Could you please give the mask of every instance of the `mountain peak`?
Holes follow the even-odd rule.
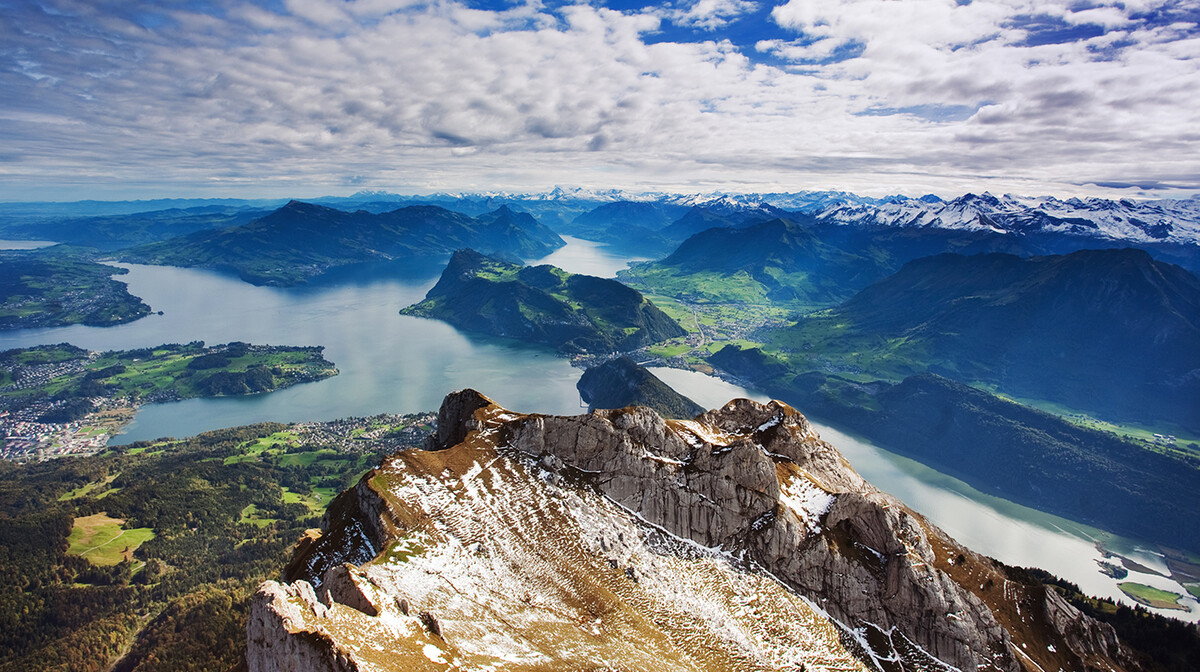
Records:
[[[1042,669],[1127,668],[1112,631],[1082,615],[1055,594],[960,546],[903,504],[868,485],[798,412],[785,404],[737,400],[690,420],[665,420],[647,408],[635,407],[570,417],[520,414],[505,410],[477,391],[451,394],[441,408],[436,449],[396,452],[331,504],[321,531],[309,531],[289,565],[288,584],[265,582],[252,602],[247,655],[250,669],[433,669],[429,661],[453,661],[462,669],[584,669],[601,660],[620,669],[697,670],[808,668],[877,669],[883,660],[910,669],[1020,670],[1014,649]]]

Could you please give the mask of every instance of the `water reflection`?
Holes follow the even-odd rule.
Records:
[[[0,250],[27,250],[38,249],[54,245],[57,243],[50,241],[5,240],[0,238]]]
[[[606,278],[614,278],[618,271],[626,269],[630,263],[648,260],[644,258],[624,256],[612,253],[603,248],[602,244],[569,236],[561,235],[562,239],[567,242],[566,246],[543,258],[526,262],[530,265],[550,264],[571,273],[589,275]]]

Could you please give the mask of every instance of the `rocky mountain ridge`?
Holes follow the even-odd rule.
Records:
[[[1109,628],[1087,618],[1045,587],[1009,576],[1004,566],[961,547],[917,514],[865,482],[801,415],[784,404],[737,400],[689,420],[666,420],[640,406],[570,417],[513,414],[468,389],[446,397],[427,450],[396,453],[333,502],[321,527],[300,542],[283,584],[266,582],[254,599],[248,631],[249,670],[546,669],[766,670],[770,669],[907,670],[1140,669]]]

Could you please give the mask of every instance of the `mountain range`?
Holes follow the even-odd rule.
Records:
[[[436,206],[414,205],[376,214],[362,210],[351,212],[293,200],[272,213],[242,225],[215,230],[203,230],[184,236],[136,247],[120,253],[121,260],[188,267],[202,267],[230,271],[252,284],[286,286],[305,283],[336,269],[372,263],[396,262],[406,266],[423,265],[427,271],[437,267],[454,249],[469,246],[516,259],[542,257],[565,244],[561,238],[526,213],[518,213],[504,206],[474,218]]]
[[[896,273],[868,287],[831,311],[800,321],[785,338],[790,343],[826,342],[825,357],[838,340],[851,350],[870,350],[874,342],[895,357],[906,357],[961,380],[990,382],[1013,395],[1049,400],[1123,420],[1165,420],[1198,430],[1200,423],[1200,280],[1180,267],[1157,261],[1141,250],[1082,250],[1068,255],[1026,258],[1002,254],[968,256],[947,254],[913,260]]]
[[[820,222],[875,227],[906,227],[990,231],[1021,235],[1046,232],[1133,244],[1200,244],[1200,199],[1129,199],[1036,197],[969,193],[947,199],[931,194],[919,197],[896,195],[877,198],[836,191],[689,194],[557,187],[551,191],[534,193],[476,192],[401,195],[380,191],[363,191],[350,196],[312,198],[309,202],[339,209],[382,212],[410,205],[434,205],[476,216],[505,204],[532,214],[555,228],[569,227],[573,219],[598,208],[620,202],[649,204],[667,213],[681,213],[695,206],[718,212],[757,210],[806,214]],[[13,225],[97,215],[127,215],[154,211],[264,209],[278,207],[280,201],[224,199],[161,199],[149,201],[50,203],[6,203],[0,219],[0,233],[23,239],[32,232],[8,230]]]

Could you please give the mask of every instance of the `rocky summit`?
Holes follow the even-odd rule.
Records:
[[[467,390],[447,396],[426,449],[395,453],[332,503],[321,526],[301,539],[282,583],[264,582],[253,600],[246,657],[251,672],[286,670],[983,670],[1141,670],[1110,628],[1091,620],[1027,575],[963,548],[918,514],[863,480],[831,445],[822,441],[802,414],[784,404],[738,400],[689,420],[667,420],[641,406],[568,417],[510,413],[475,391]]]

